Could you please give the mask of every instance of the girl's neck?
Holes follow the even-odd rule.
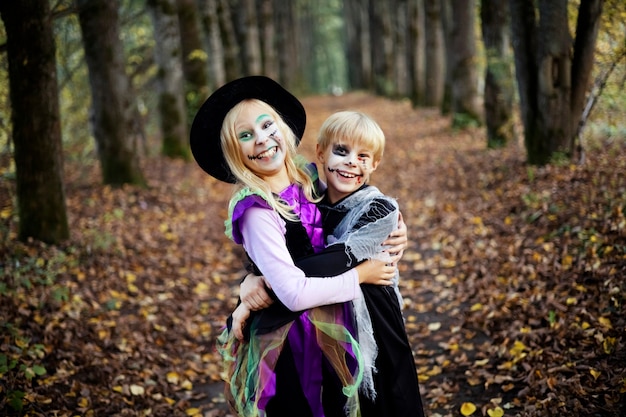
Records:
[[[285,169],[280,171],[280,172],[268,177],[263,178],[269,185],[272,192],[278,194],[290,185],[292,181],[290,179],[287,173],[287,169]]]

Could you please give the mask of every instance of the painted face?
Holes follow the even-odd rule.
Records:
[[[266,109],[257,103],[251,103],[243,108],[235,122],[235,130],[237,134],[241,155],[246,167],[263,179],[273,176],[285,169],[286,144],[276,122]]]
[[[327,193],[331,202],[335,202],[345,197],[355,191],[368,181],[371,174],[377,167],[379,161],[374,161],[372,150],[349,144],[333,143],[325,149],[320,149],[318,144],[317,153],[319,161],[323,165],[328,189]]]

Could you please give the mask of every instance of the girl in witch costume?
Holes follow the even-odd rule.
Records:
[[[365,259],[389,259],[389,255],[383,251],[385,237],[397,227],[399,209],[395,200],[382,194],[376,187],[367,184],[371,174],[375,171],[382,158],[385,142],[384,134],[376,122],[363,113],[351,111],[333,113],[323,124],[318,137],[317,152],[318,159],[323,167],[327,184],[326,193],[318,205],[323,217],[323,228],[328,251],[343,255],[343,263],[348,266]],[[398,286],[399,274],[395,273],[392,286],[360,285],[364,296],[353,301],[360,347],[364,361],[364,377],[360,389],[360,411],[362,417],[423,417],[424,413],[412,351],[406,332],[401,308],[402,300]],[[259,278],[247,277],[252,282]],[[262,294],[263,288],[258,287],[257,291]],[[235,322],[232,327],[237,328],[240,324]]]
[[[354,339],[355,326],[350,301],[360,296],[359,283],[389,285],[395,269],[381,261],[366,261],[334,277],[310,279],[293,263],[323,247],[321,219],[316,206],[316,172],[296,158],[296,147],[303,134],[306,120],[304,109],[297,99],[268,77],[253,76],[232,81],[213,93],[197,113],[191,128],[191,150],[200,167],[219,180],[239,184],[239,189],[231,199],[226,227],[228,236],[243,245],[258,274],[263,273],[277,300],[269,307],[251,316],[244,341],[240,341],[226,328],[217,344],[226,364],[227,397],[238,414],[246,416],[310,416],[314,417],[358,415],[358,389],[363,373],[363,364],[358,343]]]

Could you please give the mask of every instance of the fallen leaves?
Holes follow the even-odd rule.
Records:
[[[626,391],[626,308],[626,217],[626,151],[607,148],[590,150],[586,166],[527,167],[516,144],[505,150],[485,150],[483,131],[450,132],[448,120],[432,110],[413,110],[409,104],[356,94],[339,98],[313,97],[304,100],[310,120],[300,151],[313,158],[316,128],[337,106],[357,108],[375,115],[389,139],[384,159],[371,181],[398,200],[409,229],[410,244],[400,264],[407,330],[414,352],[425,406],[430,417],[465,415],[497,417],[521,415],[527,417],[586,415],[617,416]],[[241,252],[222,235],[230,187],[208,178],[193,163],[155,159],[145,166],[150,189],[101,187],[96,168],[70,163],[67,167],[68,210],[72,220],[72,240],[59,248],[15,242],[15,210],[11,204],[0,207],[0,225],[9,231],[1,249],[0,316],[14,325],[15,336],[0,333],[0,353],[23,362],[34,383],[0,370],[0,397],[22,402],[26,410],[61,410],[58,415],[219,416],[226,414],[219,374],[221,366],[213,344],[236,301],[237,282],[242,276]],[[10,193],[10,181],[0,183],[0,193]],[[11,408],[1,399],[2,412]],[[6,388],[17,388],[8,398]]]

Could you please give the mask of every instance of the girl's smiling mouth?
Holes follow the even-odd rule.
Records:
[[[275,156],[278,151],[278,146],[273,146],[267,150],[257,155],[249,155],[248,158],[250,160],[256,160],[260,159],[271,158]]]

